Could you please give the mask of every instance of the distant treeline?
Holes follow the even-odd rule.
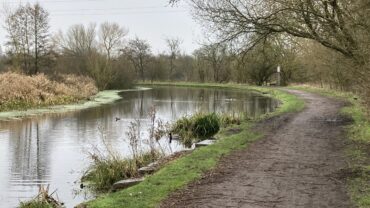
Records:
[[[177,37],[165,39],[168,50],[160,54],[153,54],[147,41],[137,37],[133,39],[127,39],[128,30],[116,23],[107,22],[100,25],[92,23],[88,25],[77,24],[72,26],[66,31],[61,31],[56,34],[50,34],[49,13],[38,4],[24,4],[12,10],[7,10],[5,25],[8,33],[5,52],[1,59],[0,71],[16,71],[31,75],[41,73],[52,75],[61,73],[87,75],[94,79],[99,89],[123,88],[128,87],[138,80],[161,81],[235,82],[261,85],[275,82],[276,69],[279,64],[282,68],[282,83],[286,84],[292,81],[302,81],[302,72],[296,54],[299,49],[297,45],[289,45],[275,37],[260,44],[248,53],[241,53],[232,49],[232,45],[220,43],[210,43],[202,46],[191,54],[184,54],[181,49],[182,40]]]
[[[208,25],[209,38],[215,41],[208,41],[191,54],[185,54],[181,48],[182,40],[176,37],[166,39],[167,51],[159,54],[153,54],[149,42],[138,37],[131,39],[127,37],[128,29],[116,23],[91,24],[87,25],[77,24],[70,27],[67,31],[51,34],[49,28],[49,13],[38,4],[25,4],[6,12],[5,27],[8,33],[5,54],[1,57],[0,70],[5,71],[18,71],[30,75],[39,73],[54,74],[70,73],[89,76],[94,79],[99,89],[124,88],[139,80],[154,81],[234,82],[261,85],[276,84],[276,67],[281,66],[281,84],[286,85],[292,82],[299,83],[307,82],[338,89],[359,92],[370,98],[370,16],[369,11],[370,5],[366,0],[352,1],[265,1],[260,4],[253,4],[253,1],[228,1],[224,0],[212,1],[190,0],[190,4],[194,9],[194,17]],[[250,12],[260,10],[265,12]]]

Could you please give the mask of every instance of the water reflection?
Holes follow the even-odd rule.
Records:
[[[66,203],[67,207],[72,207],[85,199],[83,195],[75,195],[73,190],[78,190],[78,180],[89,163],[86,152],[93,144],[100,144],[100,136],[99,127],[103,128],[110,144],[118,148],[123,155],[130,156],[130,151],[125,140],[126,132],[130,123],[136,118],[140,118],[144,133],[148,127],[148,112],[151,106],[155,105],[157,110],[157,116],[164,121],[172,121],[184,115],[190,115],[198,111],[216,112],[243,113],[253,117],[274,110],[276,104],[274,100],[245,91],[165,87],[160,87],[152,90],[125,92],[121,93],[122,99],[112,104],[102,106],[71,113],[41,116],[36,118],[13,121],[0,122],[0,176],[1,180],[0,187],[0,207],[16,207],[20,200],[28,199],[36,194],[40,184],[50,184],[52,190],[56,189],[61,200]],[[182,146],[175,142],[169,147],[173,150],[180,150]],[[117,122],[115,118],[122,118]]]

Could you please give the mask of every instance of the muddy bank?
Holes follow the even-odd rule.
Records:
[[[346,167],[346,159],[343,152],[345,139],[344,126],[348,121],[339,116],[339,112],[344,103],[339,101],[300,91],[290,90],[289,92],[297,95],[306,101],[306,109],[299,113],[285,115],[264,121],[256,127],[257,131],[263,130],[265,137],[247,148],[224,158],[215,170],[207,174],[199,181],[193,183],[183,190],[173,193],[171,197],[164,201],[160,207],[248,207],[252,208],[265,207],[277,207],[281,208],[294,207],[333,207],[340,208],[351,207],[350,200],[346,191],[346,185],[344,180],[336,176]]]

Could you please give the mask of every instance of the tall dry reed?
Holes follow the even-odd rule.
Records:
[[[16,109],[21,109],[43,105],[65,104],[88,98],[97,93],[97,89],[93,80],[90,78],[82,76],[70,75],[60,75],[57,80],[55,79],[51,79],[47,76],[43,74],[40,74],[32,76],[11,72],[0,74],[0,111]]]

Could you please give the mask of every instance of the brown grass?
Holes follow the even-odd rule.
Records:
[[[70,75],[60,75],[56,81],[56,79],[52,80],[48,76],[41,74],[30,76],[12,72],[7,72],[0,75],[0,111],[19,109],[25,109],[33,107],[48,105],[65,104],[88,98],[98,92],[97,88],[94,81],[90,78],[82,76]]]

